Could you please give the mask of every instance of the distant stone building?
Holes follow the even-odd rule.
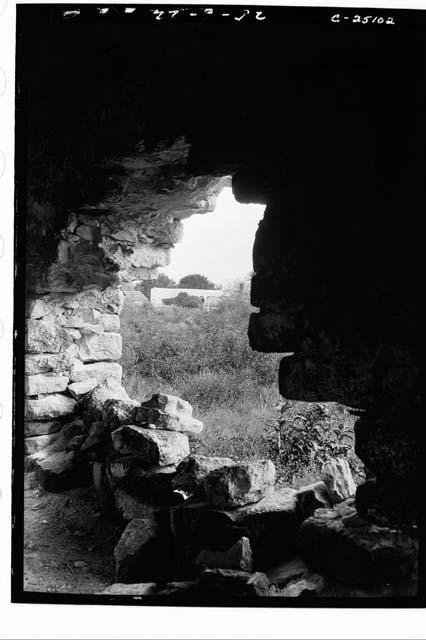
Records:
[[[205,309],[209,309],[217,304],[219,300],[224,294],[223,290],[203,289],[177,288],[166,288],[152,287],[150,299],[152,305],[157,307],[164,306],[163,300],[177,297],[181,293],[186,293],[190,296],[194,296],[201,299]]]

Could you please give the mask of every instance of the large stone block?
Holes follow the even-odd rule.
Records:
[[[185,417],[164,412],[154,408],[143,405],[135,412],[134,418],[135,424],[142,425],[152,429],[161,429],[171,431],[186,433],[200,434],[203,429],[203,423],[199,420],[192,418]]]
[[[105,361],[112,360],[116,360],[120,358],[122,354],[122,339],[120,334],[111,332],[102,334],[93,333],[89,335],[85,335],[79,343],[79,356],[83,362]]]
[[[348,462],[344,458],[340,458],[327,462],[322,469],[322,479],[323,481],[332,504],[337,504],[350,497],[355,495],[356,487]]]
[[[147,429],[132,425],[127,425],[115,430],[112,434],[112,438],[115,449],[123,455],[137,455],[144,463],[146,467],[158,465],[162,466],[175,465],[182,461],[190,453],[188,437],[184,434],[166,431]]]
[[[25,395],[32,396],[60,392],[66,390],[69,380],[67,376],[51,374],[39,374],[33,375],[25,376]]]
[[[64,395],[58,394],[52,394],[36,399],[27,399],[25,403],[25,419],[31,421],[53,420],[56,418],[63,418],[71,415],[77,410],[77,404],[75,400]]]
[[[64,352],[51,354],[45,353],[32,354],[28,353],[25,356],[25,371],[26,375],[32,375],[53,373],[58,374],[62,373],[69,374],[73,362],[78,353],[78,348],[76,344],[71,344]]]
[[[153,395],[151,399],[143,403],[142,407],[148,407],[162,411],[172,415],[179,416],[183,418],[191,418],[193,409],[190,403],[176,396],[160,393],[158,393]]]
[[[102,420],[102,413],[104,404],[111,399],[115,399],[127,401],[130,400],[128,395],[124,388],[115,378],[111,379],[107,379],[102,381],[87,394],[82,401],[82,408],[85,414],[85,418],[88,422],[92,422],[96,420]]]
[[[275,467],[270,459],[242,464],[234,464],[227,467],[222,467],[212,472],[205,477],[204,486],[207,501],[216,506],[224,508],[234,508],[256,502],[260,500],[273,490],[275,479]]]
[[[122,377],[122,366],[115,362],[96,362],[88,364],[84,364],[79,360],[74,360],[70,372],[70,378],[71,382],[82,382],[88,380],[95,380],[98,382],[108,379],[114,379],[121,383]]]
[[[74,399],[79,400],[82,398],[88,393],[93,390],[97,383],[96,379],[90,379],[80,382],[76,382],[68,385],[67,389],[69,393]]]
[[[25,437],[39,436],[51,434],[56,433],[61,430],[63,426],[63,422],[56,420],[57,421],[39,422],[25,422],[24,433]]]
[[[171,573],[172,569],[172,548],[170,535],[165,526],[161,526],[156,518],[145,517],[132,520],[125,529],[114,550],[115,572],[115,578],[117,582],[129,583],[146,580],[158,579]]]
[[[112,431],[123,425],[134,424],[135,409],[141,405],[138,401],[129,399],[130,400],[109,399],[104,403],[102,411],[102,419],[104,423],[108,425],[109,429]]]
[[[297,542],[300,554],[310,569],[331,578],[347,583],[367,587],[374,587],[388,582],[410,580],[417,578],[418,550],[417,540],[401,530],[372,524],[355,515],[342,516],[333,508],[332,510],[321,510],[321,513],[304,521],[300,528]]]
[[[208,474],[224,466],[230,466],[234,464],[233,460],[229,458],[214,457],[210,457],[199,455],[192,455],[181,462],[177,468],[176,476],[173,480],[173,488],[184,492],[189,496],[198,496],[201,500],[205,500],[204,481]]]
[[[146,502],[172,506],[178,504],[183,501],[182,495],[173,491],[172,482],[176,469],[175,465],[163,466],[155,466],[147,468],[144,465],[144,461],[136,456],[126,456],[109,461],[109,472],[111,485],[125,488],[129,492],[143,498]]]
[[[37,319],[28,319],[26,327],[26,351],[30,353],[57,353],[61,351],[65,351],[73,342],[73,336],[65,329],[61,327],[56,323]]]
[[[53,444],[58,437],[58,433],[53,433],[49,434],[29,437],[26,437],[24,442],[25,452],[26,455],[32,455],[39,452]]]

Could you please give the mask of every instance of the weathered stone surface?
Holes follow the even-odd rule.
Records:
[[[204,549],[199,552],[194,561],[194,564],[199,567],[214,569],[216,568],[227,569],[236,569],[251,572],[253,569],[253,561],[249,538],[243,537],[228,549],[221,551],[217,551],[209,549]]]
[[[188,496],[197,495],[201,500],[205,498],[204,489],[204,480],[208,474],[224,466],[230,466],[234,464],[233,460],[229,458],[211,457],[199,455],[192,455],[182,461],[177,468],[176,476],[173,480],[173,489],[185,492]]]
[[[31,455],[41,451],[55,442],[58,437],[58,433],[53,433],[49,434],[29,437],[26,437],[24,442],[25,450],[25,455]]]
[[[175,415],[161,411],[160,410],[142,405],[135,413],[134,418],[135,425],[143,425],[152,429],[160,429],[178,432],[199,434],[203,429],[203,424],[201,421],[183,416]]]
[[[82,402],[82,407],[85,413],[86,419],[90,422],[102,419],[102,412],[105,402],[110,399],[116,399],[128,401],[129,397],[124,388],[116,379],[108,379],[101,382],[90,392],[85,396]]]
[[[78,360],[74,360],[70,373],[70,378],[71,382],[80,382],[93,379],[100,382],[106,379],[115,379],[121,383],[122,377],[122,366],[115,362],[97,362],[85,364]]]
[[[304,487],[298,490],[296,496],[297,496],[298,508],[301,518],[301,519],[305,519],[313,515],[316,509],[321,508],[328,508],[332,506],[331,501],[324,483],[322,482],[317,482]]]
[[[100,314],[99,321],[105,331],[110,332],[120,332],[120,320],[119,315],[107,313],[102,313],[104,314]]]
[[[36,319],[28,319],[26,326],[26,351],[30,353],[57,353],[61,351],[65,351],[73,342],[72,336],[64,329],[55,323]]]
[[[328,517],[328,514],[316,515],[304,521],[299,530],[298,545],[301,556],[311,570],[346,583],[367,586],[379,585],[387,582],[412,579],[417,573],[418,544],[416,539],[398,529],[377,526],[361,519],[357,516],[335,517],[336,510],[329,510],[333,517]]]
[[[266,574],[270,582],[280,587],[283,587],[291,581],[294,581],[299,579],[309,572],[308,568],[301,558],[297,556],[270,569]]]
[[[158,393],[153,395],[149,401],[144,402],[142,406],[159,410],[169,414],[186,418],[191,418],[193,409],[190,403],[176,396],[160,393]]]
[[[25,376],[25,394],[28,396],[33,396],[45,394],[61,392],[66,390],[69,380],[67,376],[51,374],[39,374],[35,375],[29,375]]]
[[[97,384],[96,379],[90,379],[80,382],[76,382],[68,385],[67,389],[71,396],[77,400],[79,400],[92,390]]]
[[[144,519],[148,518],[150,520],[154,519],[156,510],[153,506],[149,505],[136,496],[130,494],[122,489],[119,488],[114,491],[114,503],[116,512],[120,519],[126,522],[129,522],[135,519]]]
[[[273,490],[275,479],[275,467],[270,460],[260,461],[242,464],[236,464],[218,469],[205,476],[204,487],[207,501],[216,506],[226,508],[234,508],[256,502],[260,500]]]
[[[348,462],[343,457],[324,464],[322,471],[322,479],[323,481],[332,504],[336,504],[355,494],[356,488]]]
[[[56,433],[61,430],[63,426],[63,422],[59,421],[50,421],[48,422],[25,422],[24,433],[25,437],[39,436],[51,434]]]
[[[49,373],[69,375],[70,370],[73,362],[78,353],[78,348],[76,344],[71,344],[65,351],[58,353],[39,353],[35,354],[31,353],[26,353],[25,358],[25,374],[27,375],[48,374]]]
[[[252,574],[242,571],[226,569],[206,569],[202,575],[199,582],[199,587],[204,597],[211,598],[211,601],[234,598],[238,598],[255,599],[259,597],[264,597],[269,595],[270,583],[265,574],[259,572]]]
[[[179,433],[157,430],[153,430],[131,425],[127,425],[119,428],[112,433],[112,438],[115,450],[124,455],[137,455],[144,462],[147,467],[156,465],[165,466],[179,464],[190,452],[188,439],[186,435]]]
[[[77,481],[77,464],[76,455],[74,451],[69,452],[61,451],[52,454],[43,460],[37,461],[35,465],[35,473],[37,479],[47,491],[61,491],[70,487]]]
[[[176,469],[175,465],[147,467],[144,466],[144,461],[136,456],[127,456],[110,461],[109,466],[109,472],[111,484],[113,486],[121,487],[143,499],[150,504],[159,504],[172,506],[183,502],[184,498],[180,493],[173,491],[172,482]]]
[[[278,594],[282,597],[307,597],[307,598],[320,595],[325,585],[324,578],[318,574],[309,574],[304,577],[291,582]]]
[[[130,399],[126,400],[110,399],[103,404],[102,413],[102,419],[104,423],[108,425],[109,429],[112,431],[123,425],[133,424],[133,420],[135,413],[135,409],[140,406],[140,403],[135,400]]]
[[[171,550],[171,540],[166,530],[161,528],[156,518],[146,517],[132,520],[126,527],[114,550],[115,570],[115,580],[119,582],[128,583],[159,578],[170,573],[172,567]]]
[[[79,355],[82,361],[85,362],[116,360],[120,358],[122,354],[122,339],[120,334],[109,332],[99,334],[94,333],[84,336],[79,343]]]
[[[51,394],[38,399],[27,399],[25,403],[25,418],[30,421],[52,420],[56,418],[64,417],[72,415],[77,410],[77,404],[75,400],[64,395],[56,394]]]

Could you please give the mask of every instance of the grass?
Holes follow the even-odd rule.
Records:
[[[256,353],[250,349],[247,336],[248,317],[252,309],[245,294],[234,291],[231,296],[221,301],[217,307],[209,311],[198,309],[185,309],[174,306],[155,308],[148,304],[142,307],[132,307],[125,305],[121,318],[123,340],[123,352],[124,386],[132,398],[143,402],[159,391],[182,397],[193,405],[195,417],[203,421],[204,429],[200,436],[191,438],[191,450],[204,455],[230,457],[235,460],[270,459],[276,464],[278,483],[299,487],[318,480],[320,473],[320,463],[306,456],[302,459],[286,453],[285,444],[295,442],[289,437],[279,442],[278,421],[279,416],[278,368],[281,355]],[[329,412],[324,416],[311,411],[318,423],[330,421]],[[303,409],[308,416],[310,403],[299,403],[307,406]]]

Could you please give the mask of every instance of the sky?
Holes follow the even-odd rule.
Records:
[[[226,187],[218,196],[215,210],[211,213],[195,215],[183,220],[183,240],[171,250],[170,266],[161,271],[177,282],[183,276],[193,273],[200,273],[216,284],[228,284],[236,280],[245,278],[252,270],[252,251],[255,234],[259,222],[263,216],[265,205],[241,204],[235,200],[231,187]]]

